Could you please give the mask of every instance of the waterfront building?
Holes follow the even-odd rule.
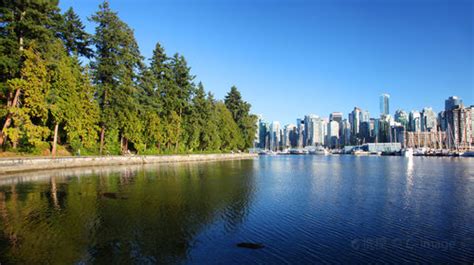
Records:
[[[390,95],[385,93],[380,96],[380,111],[381,115],[386,115],[390,114],[389,109],[389,103]]]
[[[454,109],[447,111],[446,112],[447,128],[447,132],[448,148],[454,148],[467,149],[472,143],[472,117],[471,108],[465,108],[462,104]]]
[[[372,142],[371,135],[370,121],[362,121],[360,125],[360,136],[362,140],[362,143],[367,143]]]
[[[419,112],[415,110],[412,110],[409,114],[409,131],[417,132],[421,131],[421,116]]]
[[[396,152],[400,152],[402,147],[401,144],[402,143],[394,142],[392,143],[369,143],[362,145],[362,150],[370,152],[386,152],[391,153]]]
[[[409,118],[407,112],[406,112],[403,110],[397,109],[394,116],[394,120],[399,123],[407,129],[408,129]]]
[[[342,141],[345,146],[347,146],[351,144],[351,126],[350,122],[346,119],[345,118],[342,122],[342,131],[343,133],[341,137]]]
[[[281,127],[279,122],[277,121],[273,121],[270,126],[270,142],[269,149],[273,151],[276,151],[280,149],[281,133]]]
[[[357,107],[354,107],[353,111],[349,114],[349,119],[351,126],[351,143],[354,144],[359,144],[360,122],[361,114],[360,116],[361,110],[361,109]]]
[[[329,117],[329,121],[335,121],[339,123],[341,123],[343,119],[343,115],[342,112],[332,112]]]
[[[393,121],[390,115],[381,115],[381,117],[379,120],[379,129],[378,127],[379,134],[377,138],[377,142],[393,142],[393,136],[391,133],[391,126],[393,125]]]
[[[297,129],[296,125],[292,124],[287,124],[289,125],[285,125],[283,135],[284,133],[283,140],[283,147],[284,149],[293,148],[297,147],[298,136]]]
[[[431,107],[425,107],[420,114],[421,122],[421,131],[432,131],[437,130],[437,118],[436,114],[432,109]]]
[[[447,130],[447,126],[446,111],[440,111],[438,114],[437,118],[438,130],[441,131],[445,131]]]
[[[341,124],[337,121],[333,120],[328,123],[328,130],[327,136],[328,134],[327,146],[329,146],[331,148],[338,148],[340,145],[339,138],[340,140],[340,133],[339,135],[340,130],[339,125]]]
[[[314,146],[316,141],[317,136],[317,132],[315,131],[316,123],[320,120],[319,116],[312,114],[308,115],[306,115],[304,119],[304,126],[305,130],[304,137],[304,146]]]
[[[327,129],[327,122],[323,119],[319,117],[317,117],[313,122],[314,142],[310,145],[312,146],[321,145],[325,145],[325,141]]]
[[[361,124],[363,122],[369,122],[370,118],[370,115],[368,111],[361,111],[360,115],[361,117],[360,116],[360,120]]]
[[[297,144],[297,148],[303,148],[304,138],[304,120],[300,119],[297,119],[296,125],[297,127],[297,138],[298,136]]]
[[[450,111],[457,108],[461,107],[462,104],[463,106],[463,100],[456,96],[452,96],[445,100],[445,111]]]

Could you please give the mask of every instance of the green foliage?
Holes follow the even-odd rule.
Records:
[[[250,114],[250,109],[251,105],[242,99],[241,94],[235,86],[232,86],[230,92],[226,95],[225,100],[225,104],[232,114],[233,118],[238,125],[242,134],[243,139],[244,143],[244,148],[249,148],[253,146],[253,142],[257,128],[256,127],[257,117]]]
[[[216,101],[211,93],[207,93],[202,83],[195,84],[193,76],[184,56],[178,54],[168,57],[160,43],[156,44],[149,66],[144,65],[133,31],[110,7],[107,1],[101,4],[98,11],[89,18],[96,26],[94,35],[88,35],[78,15],[70,8],[61,16],[56,1],[0,1],[0,81],[1,103],[0,114],[3,126],[0,136],[2,148],[40,154],[49,154],[53,139],[54,127],[58,126],[58,142],[70,153],[77,155],[103,154],[113,155],[126,153],[130,150],[140,154],[200,153],[242,150],[251,146],[255,132],[255,117],[250,114],[250,105],[242,99],[237,89],[233,87],[224,102]],[[79,60],[83,57],[92,58],[88,65],[82,65]],[[101,140],[102,130],[105,136]]]

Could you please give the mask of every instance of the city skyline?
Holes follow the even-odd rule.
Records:
[[[263,150],[279,151],[283,150],[321,147],[334,149],[345,148],[352,150],[353,146],[360,146],[364,144],[374,144],[373,148],[390,148],[394,151],[403,147],[425,147],[454,149],[463,148],[470,149],[474,142],[472,136],[474,121],[474,105],[465,104],[462,98],[455,96],[450,96],[444,100],[444,109],[439,112],[430,107],[425,107],[421,110],[410,110],[396,109],[394,115],[390,112],[390,94],[384,93],[379,96],[379,112],[378,116],[356,106],[348,113],[345,119],[343,112],[330,112],[329,118],[313,114],[307,114],[302,117],[297,117],[295,123],[286,124],[282,126],[279,121],[265,121],[262,116],[258,116],[257,129],[254,141],[254,147]]]
[[[280,119],[272,120],[266,118],[266,116],[261,113],[256,114],[260,119],[266,122],[277,122],[281,124],[281,126],[290,125],[296,125],[297,120],[304,118],[306,116],[316,115],[318,117],[327,121],[331,121],[331,114],[338,113],[342,113],[342,120],[348,119],[348,115],[352,112],[354,108],[357,108],[364,112],[368,112],[370,118],[379,118],[384,113],[381,113],[380,102],[382,95],[388,95],[390,104],[389,110],[389,114],[392,118],[396,118],[397,111],[405,111],[407,114],[413,111],[421,112],[425,109],[430,109],[437,114],[447,108],[446,103],[446,99],[453,97],[460,100],[467,107],[474,106],[474,102],[468,102],[463,98],[457,95],[448,95],[443,99],[441,99],[439,104],[436,104],[442,106],[438,109],[431,106],[425,106],[419,109],[397,108],[392,108],[393,104],[391,96],[389,93],[383,93],[377,96],[379,97],[374,97],[374,99],[378,105],[378,110],[376,113],[372,113],[362,106],[356,105],[347,108],[347,111],[341,110],[328,111],[323,114],[311,112],[309,112],[296,117],[288,122],[284,122]]]
[[[359,1],[345,0],[309,2],[269,1],[229,1],[225,3],[207,0],[198,2],[170,1],[125,1],[111,2],[112,8],[118,12],[119,16],[133,28],[142,54],[149,59],[157,40],[164,45],[168,54],[179,52],[186,57],[193,73],[216,98],[222,98],[230,86],[236,85],[252,107],[252,113],[260,113],[270,120],[279,120],[283,123],[292,122],[294,118],[309,113],[329,113],[335,111],[350,111],[349,102],[373,113],[378,113],[379,107],[378,96],[385,92],[391,95],[391,112],[399,108],[410,110],[430,106],[438,111],[444,104],[439,100],[450,95],[457,95],[467,102],[473,102],[473,48],[472,1]],[[94,25],[86,19],[94,12],[101,1],[81,1],[63,0],[60,4],[65,11],[71,5],[84,21],[87,31],[94,32]]]

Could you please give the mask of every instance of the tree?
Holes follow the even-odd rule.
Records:
[[[36,0],[21,0],[17,1],[1,0],[0,5],[0,15],[1,19],[0,28],[0,86],[2,91],[3,125],[0,134],[0,145],[4,144],[6,135],[5,134],[11,124],[13,115],[12,110],[17,107],[22,93],[21,86],[15,86],[16,90],[11,90],[12,86],[8,85],[8,80],[20,77],[23,66],[23,63],[26,59],[23,51],[34,43],[35,50],[40,53],[48,49],[51,42],[54,38],[54,34],[60,19],[58,4],[57,0],[48,1]]]
[[[74,152],[80,152],[80,148],[93,149],[95,144],[94,143],[97,137],[97,126],[99,115],[98,105],[93,96],[94,88],[92,87],[86,70],[81,67],[77,57],[70,57],[61,43],[57,42],[51,45],[55,48],[53,53],[49,55],[49,63],[51,88],[47,99],[51,115],[51,122],[54,126],[53,144],[52,153],[55,157],[59,128],[65,131],[65,139],[71,146]]]
[[[13,105],[10,109],[11,117],[14,127],[4,131],[6,136],[13,135],[13,145],[16,146],[16,141],[22,138],[30,145],[35,148],[41,148],[48,136],[50,131],[47,125],[49,111],[46,99],[48,94],[50,93],[51,85],[49,81],[48,71],[46,62],[37,51],[30,47],[24,51],[25,59],[24,65],[22,69],[20,78],[11,79],[7,82],[11,89],[23,91],[24,94],[21,106]]]
[[[221,102],[217,102],[216,105],[217,121],[221,143],[220,150],[234,150],[242,148],[244,144],[241,132],[239,129],[232,116],[232,114],[227,108],[225,104]]]
[[[60,38],[63,42],[69,54],[91,58],[93,54],[93,50],[89,47],[91,44],[91,36],[85,31],[85,27],[79,17],[74,11],[71,6],[62,16],[62,20],[59,26],[59,30],[58,34]]]
[[[238,125],[242,134],[244,141],[244,148],[248,148],[252,147],[256,131],[256,125],[257,117],[250,114],[250,109],[251,105],[242,99],[241,94],[235,86],[232,86],[230,92],[226,95],[225,100],[225,104],[231,113],[233,118]]]
[[[93,38],[93,42],[96,47],[96,52],[92,66],[94,73],[94,80],[98,88],[99,100],[99,105],[102,113],[101,117],[100,152],[102,155],[105,142],[105,132],[107,128],[116,130],[119,134],[122,153],[128,150],[128,140],[132,138],[139,141],[132,128],[138,128],[141,126],[134,117],[138,117],[138,77],[139,69],[143,68],[141,55],[132,30],[122,21],[118,17],[117,13],[111,10],[108,2],[106,1],[99,6],[99,11],[91,17],[92,22],[97,23],[96,32]],[[108,146],[113,150],[114,139],[109,138]]]

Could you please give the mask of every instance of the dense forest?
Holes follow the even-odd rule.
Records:
[[[210,92],[206,92],[202,83],[197,83],[184,57],[180,54],[168,55],[160,44],[156,44],[152,57],[147,62],[141,54],[132,29],[112,10],[107,1],[100,5],[97,12],[88,18],[95,26],[95,32],[91,34],[85,31],[85,26],[72,8],[62,13],[56,0],[0,0],[0,57],[1,121],[0,144],[3,151],[47,155],[66,154],[81,155],[138,153],[147,154],[200,152],[215,152],[247,149],[252,146],[256,128],[256,117],[250,113],[250,104],[244,101],[236,87],[232,87],[223,101],[216,100]]]

